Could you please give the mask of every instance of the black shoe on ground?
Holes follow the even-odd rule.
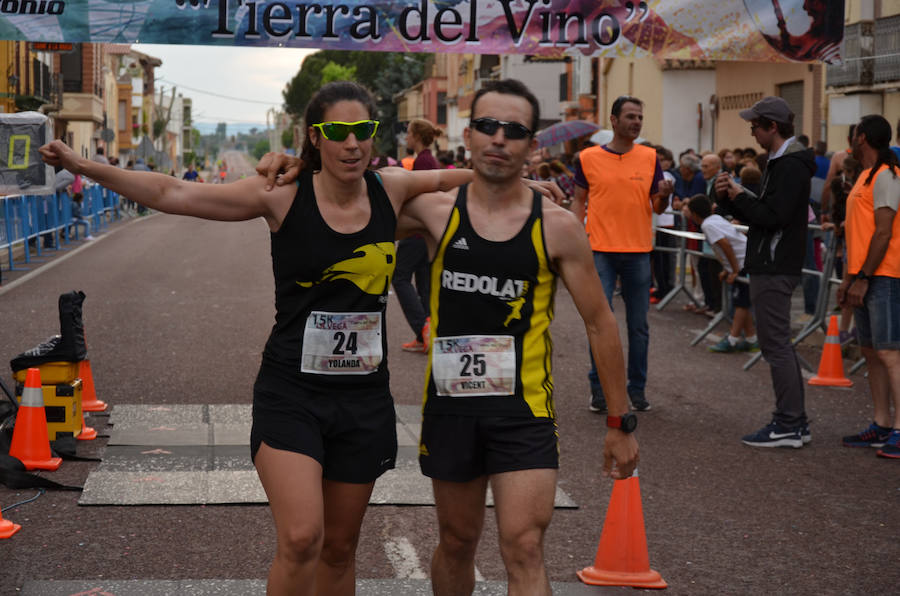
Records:
[[[643,396],[630,396],[631,405],[633,410],[642,412],[651,410],[651,406],[648,400]]]
[[[843,446],[850,447],[866,447],[879,448],[883,447],[890,435],[892,430],[891,428],[882,427],[872,422],[869,427],[857,434],[843,437],[842,442]]]
[[[803,438],[801,432],[801,426],[790,428],[784,427],[774,420],[753,434],[747,435],[742,438],[742,442],[748,446],[759,447],[782,447],[801,448],[803,445]]]
[[[607,405],[605,399],[603,395],[598,394],[598,392],[592,391],[591,394],[591,398],[589,406],[589,411],[600,414],[604,414],[608,413]]]

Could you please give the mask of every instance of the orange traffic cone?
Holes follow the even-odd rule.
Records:
[[[83,410],[82,412],[82,426],[81,431],[78,435],[76,440],[94,440],[98,435],[97,431],[93,428],[87,426],[85,420]]]
[[[849,387],[854,383],[844,375],[837,316],[832,314],[830,320],[817,375],[808,381],[808,385]]]
[[[638,588],[666,588],[667,584],[656,570],[650,570],[638,477],[635,469],[635,474],[629,478],[615,481],[596,556],[593,565],[576,572],[581,581],[589,585],[628,586]]]
[[[0,512],[0,539],[6,539],[10,537],[21,529],[21,526],[12,522],[8,520],[4,520]]]
[[[52,471],[58,469],[62,462],[61,458],[52,456],[48,434],[46,415],[44,407],[39,368],[28,368],[26,380],[16,418],[12,441],[9,454],[23,462],[27,470],[39,469]]]
[[[101,412],[106,410],[108,406],[105,402],[98,400],[96,396],[90,361],[86,359],[79,363],[79,376],[82,380],[83,387],[82,400],[82,410],[88,412]]]

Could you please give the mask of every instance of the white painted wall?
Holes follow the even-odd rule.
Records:
[[[577,52],[572,55],[573,62],[574,88],[573,97],[577,98],[578,96],[592,93],[591,85],[592,75],[591,69],[592,57],[583,55]]]
[[[447,104],[447,137],[448,149],[455,153],[457,146],[464,145],[463,136],[463,130],[468,124],[468,119],[460,119],[459,112],[457,104]]]
[[[525,63],[525,55],[504,55],[501,60],[501,78],[511,78],[519,80],[526,85],[537,98],[539,102],[542,119],[562,120],[562,113],[559,98],[559,78],[566,70],[566,64],[562,62],[547,62]]]
[[[716,79],[715,70],[667,70],[662,73],[662,139],[648,139],[656,143],[660,143],[671,150],[676,156],[682,151],[690,147],[700,151],[716,150],[712,145],[712,121],[709,109],[709,99],[716,91]],[[703,125],[700,131],[700,145],[698,149],[697,105],[699,101],[703,107]],[[652,98],[645,98],[645,101],[652,102]]]
[[[88,158],[93,156],[95,144],[93,140],[94,124],[92,121],[74,120],[68,123],[67,130],[72,136],[72,149],[83,157]]]

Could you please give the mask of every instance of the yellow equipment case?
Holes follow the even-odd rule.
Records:
[[[79,377],[70,382],[57,384],[42,384],[42,394],[47,422],[48,437],[51,442],[62,436],[70,435],[76,437],[80,434],[83,426],[82,397],[82,382]],[[23,383],[16,383],[16,398],[20,404],[22,400]]]

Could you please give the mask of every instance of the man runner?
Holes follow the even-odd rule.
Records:
[[[474,587],[474,557],[484,522],[486,488],[490,482],[495,502],[501,552],[507,571],[509,594],[551,594],[543,559],[543,538],[553,513],[558,463],[558,439],[551,370],[552,343],[549,332],[557,278],[562,279],[583,319],[610,412],[604,448],[603,475],[627,479],[638,461],[638,446],[634,437],[635,415],[629,413],[622,349],[615,320],[605,299],[582,224],[569,212],[527,188],[520,178],[524,162],[537,145],[533,134],[539,122],[539,105],[533,94],[518,81],[506,80],[487,84],[476,93],[464,139],[473,159],[474,181],[453,195],[441,193],[420,196],[405,205],[398,224],[401,233],[423,232],[433,259],[431,299],[431,352],[427,373],[419,465],[432,480],[441,537],[431,567],[434,594],[471,594]]]

